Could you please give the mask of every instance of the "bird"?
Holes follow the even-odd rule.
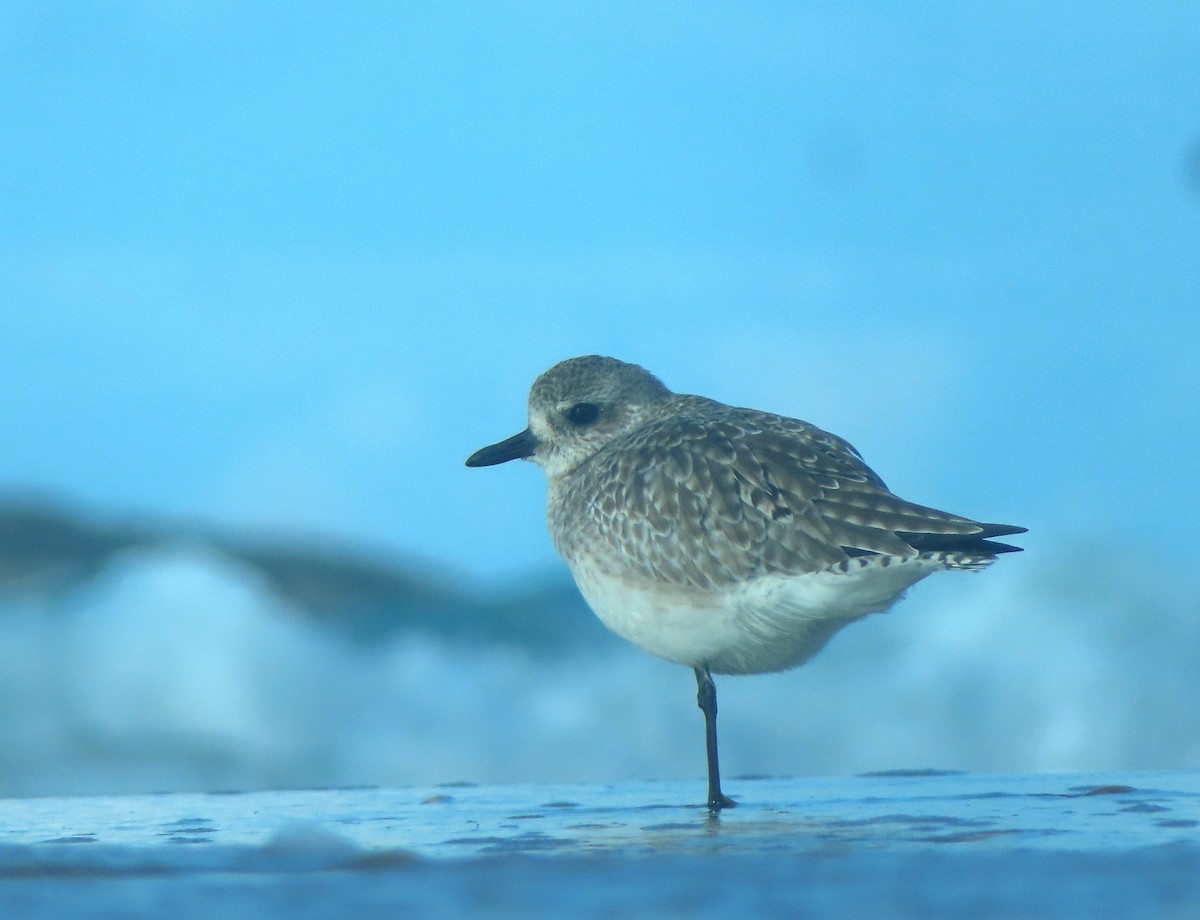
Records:
[[[536,378],[528,395],[526,429],[472,453],[465,465],[482,468],[521,458],[539,464],[547,478],[547,525],[553,543],[591,609],[608,629],[654,656],[692,668],[705,727],[710,815],[737,804],[721,788],[716,727],[717,699],[713,674],[742,675],[783,671],[808,661],[842,628],[870,614],[886,611],[915,583],[935,572],[981,570],[1003,554],[1023,549],[994,539],[1026,532],[1025,527],[981,522],[907,501],[894,494],[848,441],[805,421],[672,391],[645,368],[610,357],[590,355],[560,361]]]

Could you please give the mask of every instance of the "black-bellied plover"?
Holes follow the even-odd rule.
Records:
[[[990,539],[1026,531],[1018,526],[983,523],[905,501],[893,494],[847,441],[803,421],[672,392],[644,368],[607,357],[589,356],[562,361],[536,379],[528,397],[528,427],[517,435],[477,451],[465,462],[472,467],[532,458],[548,476],[548,529],[585,599],[606,627],[649,653],[693,668],[706,727],[709,809],[714,813],[735,803],[721,792],[716,739],[716,691],[711,675],[776,672],[799,665],[817,653],[838,630],[862,617],[888,609],[912,584],[939,570],[980,570],[1016,547]]]

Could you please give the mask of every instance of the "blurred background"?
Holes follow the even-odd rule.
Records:
[[[891,613],[851,627],[810,665],[789,674],[719,680],[726,773],[834,773],[924,767],[999,771],[1200,768],[1200,565],[1195,548],[1200,450],[1200,6],[1176,3],[653,3],[325,4],[165,0],[41,3],[11,0],[0,9],[0,766],[0,795],[432,782],[703,777],[703,740],[692,675],[608,637],[577,596],[543,529],[543,477],[529,464],[467,471],[468,453],[523,428],[527,387],[562,357],[600,352],[645,365],[673,388],[807,419],[848,438],[901,496],[970,516],[1027,525],[1026,550],[981,575],[931,578]]]

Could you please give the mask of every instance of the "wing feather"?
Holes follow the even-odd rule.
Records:
[[[986,555],[990,547],[981,538],[1021,530],[1001,525],[988,525],[905,501],[892,493],[847,441],[802,421],[750,410],[736,410],[696,397],[680,397],[674,412],[609,443],[582,466],[566,489],[595,489],[595,494],[570,496],[556,507],[587,508],[588,526],[551,526],[565,556],[586,550],[585,543],[596,540],[609,544],[603,557],[623,560],[641,577],[689,588],[713,589],[767,573],[801,574],[823,570],[855,555],[876,554],[912,557],[925,538],[954,549],[956,539]]]

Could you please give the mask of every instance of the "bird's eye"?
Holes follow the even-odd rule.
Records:
[[[599,414],[600,410],[596,404],[584,402],[573,405],[566,411],[566,417],[571,423],[581,426],[589,424],[596,420]]]

